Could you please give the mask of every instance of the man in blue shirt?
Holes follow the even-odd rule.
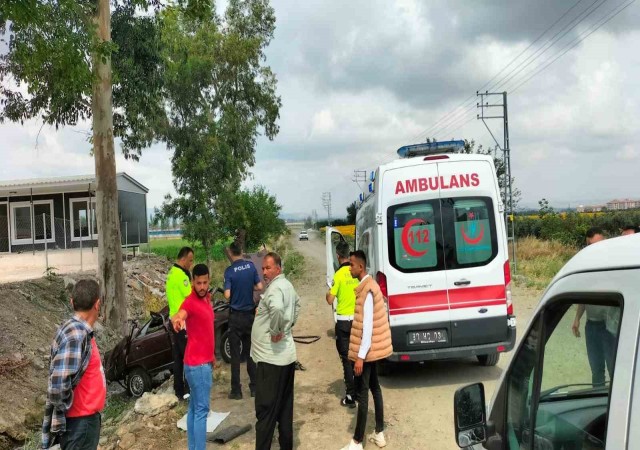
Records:
[[[255,397],[255,378],[256,366],[250,356],[251,338],[251,332],[255,316],[256,303],[254,303],[253,292],[262,290],[263,286],[258,273],[254,265],[251,261],[243,259],[240,247],[234,242],[229,247],[232,263],[225,271],[224,282],[225,297],[230,300],[229,333],[231,360],[231,391],[229,395],[230,399],[239,400],[243,398],[240,381],[240,364],[243,357],[247,362],[247,369],[250,380],[250,387],[251,397]]]

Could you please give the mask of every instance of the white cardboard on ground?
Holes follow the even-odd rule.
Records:
[[[207,433],[211,433],[215,431],[218,426],[226,419],[230,413],[229,412],[221,413],[210,411],[207,418],[207,425],[206,429]],[[187,413],[177,422],[177,427],[185,431],[187,430]]]

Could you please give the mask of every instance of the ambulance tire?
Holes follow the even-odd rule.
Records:
[[[495,354],[485,355],[478,355],[477,358],[481,366],[495,366],[499,361],[500,357],[500,353],[493,353]]]
[[[393,370],[393,364],[385,360],[379,360],[381,361],[377,361],[376,368],[377,374],[380,376],[388,376],[392,374]]]

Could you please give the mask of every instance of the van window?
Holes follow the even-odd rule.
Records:
[[[618,293],[590,299],[582,295],[574,300],[565,298],[552,302],[542,313],[542,327],[537,320],[515,360],[508,378],[507,411],[507,440],[509,449],[540,448],[583,448],[596,449],[605,448],[610,389],[613,379],[622,302]],[[580,321],[575,323],[578,309],[586,310]],[[539,359],[539,351],[544,352]]]
[[[447,268],[459,268],[481,266],[487,264],[497,256],[498,250],[498,245],[494,212],[492,200],[487,197],[469,197],[465,198],[456,198],[442,199],[446,263]]]
[[[388,227],[390,262],[393,267],[404,272],[418,272],[436,270],[442,270],[444,266],[442,260],[441,227],[438,200],[429,200],[396,205],[388,209]]]

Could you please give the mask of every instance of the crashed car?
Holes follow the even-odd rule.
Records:
[[[160,312],[151,312],[151,318],[142,325],[137,321],[131,321],[129,334],[124,338],[111,350],[106,353],[104,358],[105,376],[108,382],[118,382],[123,385],[129,394],[135,397],[140,397],[144,392],[152,390],[152,378],[159,373],[167,370],[172,371],[173,367],[171,322],[167,305]],[[213,307],[215,314],[214,325],[216,349],[216,359],[222,358],[226,363],[230,363],[231,359],[228,324],[229,314],[229,303],[222,298],[223,293],[222,289],[218,288],[212,292]],[[245,255],[245,259],[251,260],[257,268],[261,268],[265,251],[257,253]],[[254,301],[258,302],[262,292],[254,291]],[[262,270],[258,270],[262,282]]]
[[[166,370],[172,371],[173,367],[171,322],[168,316],[168,305],[159,312],[152,312],[149,320],[141,326],[137,320],[131,321],[129,334],[124,338],[111,350],[105,354],[105,376],[108,382],[120,382],[130,395],[137,397],[152,389],[152,378],[159,373]],[[230,353],[228,323],[229,311],[229,304],[223,300],[219,300],[214,303],[215,318],[214,323],[216,350],[216,355],[229,364],[231,358]]]

